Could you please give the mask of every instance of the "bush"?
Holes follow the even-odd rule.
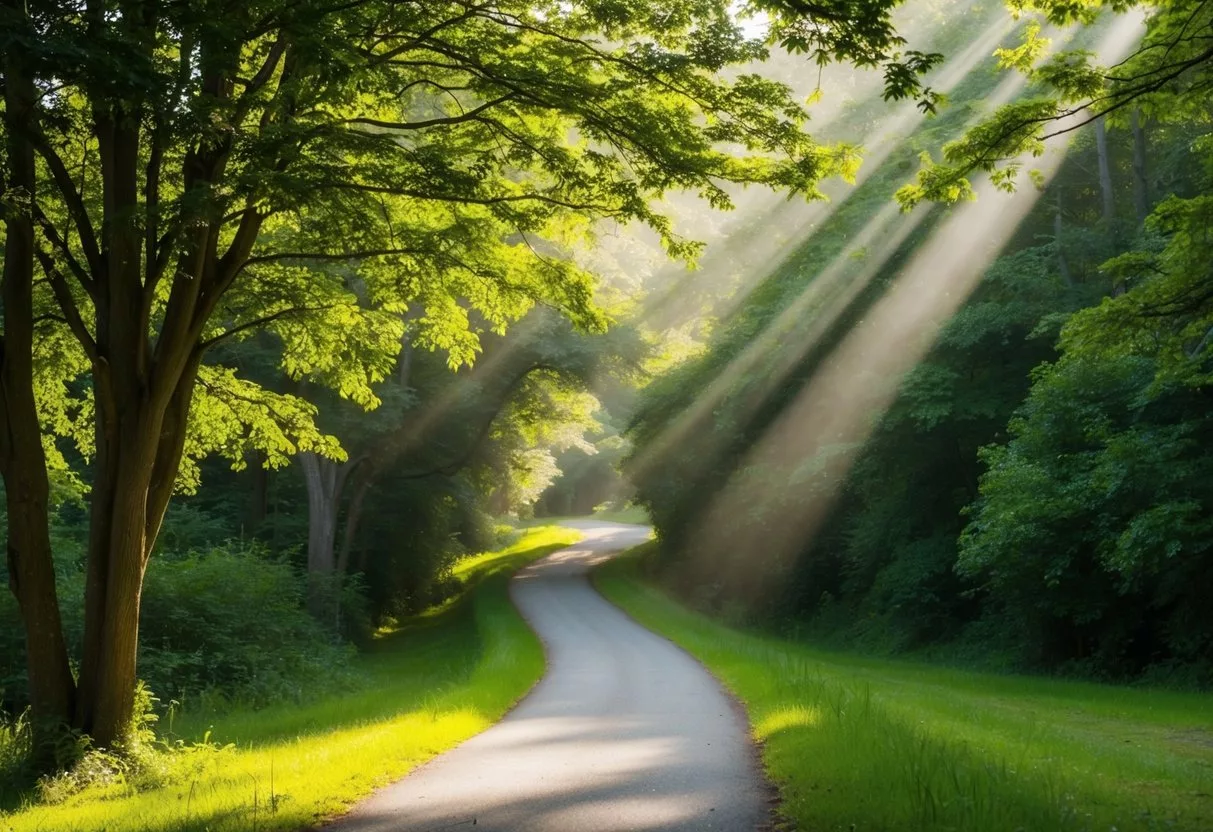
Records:
[[[269,559],[256,551],[228,546],[181,558],[154,558],[149,567],[144,591],[140,651],[140,675],[160,697],[177,699],[206,692],[259,705],[285,698],[299,698],[304,690],[342,681],[353,648],[339,644],[304,610],[305,583],[285,561]]]

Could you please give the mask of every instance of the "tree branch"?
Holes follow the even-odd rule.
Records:
[[[64,314],[64,321],[73,333],[92,362],[96,362],[99,354],[96,343],[79,313],[66,280],[57,268],[52,257],[40,247],[35,247],[35,254],[49,282],[59,306]]]
[[[200,343],[198,349],[204,352],[219,343],[242,332],[262,326],[293,315],[300,315],[335,308],[338,304],[326,304],[321,306],[311,307],[294,307],[286,309],[234,326],[215,336]]]
[[[449,126],[475,120],[478,115],[500,104],[518,97],[512,92],[486,102],[460,115],[438,118],[415,122],[392,122],[362,117],[343,120],[340,124],[361,124],[396,131],[407,131],[423,129],[436,126]]]

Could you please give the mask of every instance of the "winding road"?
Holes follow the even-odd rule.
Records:
[[[469,828],[494,832],[640,832],[662,830],[748,832],[769,826],[767,793],[743,719],[717,683],[699,664],[670,642],[641,627],[594,591],[585,576],[592,566],[648,537],[645,527],[594,521],[569,523],[584,532],[582,541],[528,566],[513,579],[510,592],[516,605],[547,647],[548,672],[530,694],[498,724],[378,792],[331,826],[325,832],[431,832]]]

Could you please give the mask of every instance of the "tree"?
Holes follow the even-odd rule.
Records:
[[[40,747],[65,723],[107,746],[121,740],[131,719],[142,577],[171,494],[190,481],[194,461],[216,451],[241,462],[256,449],[274,466],[303,450],[341,457],[337,443],[315,430],[314,409],[296,396],[270,392],[207,358],[216,345],[264,331],[283,341],[283,368],[369,407],[399,348],[401,313],[419,308],[417,344],[447,350],[455,364],[468,363],[478,347],[468,308],[500,330],[537,302],[549,303],[588,327],[603,323],[590,304],[592,280],[560,254],[598,217],[648,223],[676,256],[695,252],[649,204],[668,189],[688,189],[727,206],[723,183],[758,183],[815,197],[818,179],[854,168],[852,148],[817,145],[803,130],[806,114],[783,86],[747,72],[725,81],[718,71],[764,57],[766,45],[743,37],[726,2],[388,2],[384,0],[172,4],[151,0],[41,1],[0,6],[0,43],[4,64],[4,397],[0,428],[9,517],[8,570],[25,622]],[[56,453],[40,439],[49,430],[71,439],[88,455],[91,511],[84,640],[78,685],[70,675],[56,610],[46,508],[47,470]],[[777,6],[771,36],[801,50],[884,66],[891,95],[922,94],[915,80],[938,56],[897,53],[886,1],[865,4],[863,20],[823,28],[812,24],[814,13],[844,20],[834,3]],[[51,343],[71,348],[43,361]]]
[[[1002,187],[1013,188],[1025,157],[1041,155],[1046,140],[1094,124],[1101,148],[1105,140],[1105,125],[1109,116],[1137,131],[1142,113],[1173,121],[1191,116],[1201,108],[1213,83],[1213,49],[1208,45],[1213,28],[1213,10],[1199,0],[1149,6],[1145,35],[1135,50],[1110,68],[1096,65],[1094,53],[1082,49],[1062,50],[1051,54],[1038,22],[1027,27],[1022,44],[998,52],[1003,67],[1025,72],[1034,83],[1035,94],[1001,107],[993,115],[968,131],[964,137],[941,147],[941,162],[926,157],[915,181],[898,191],[898,199],[906,209],[924,200],[950,203],[973,197],[970,175],[983,171]],[[1019,13],[1036,13],[1055,26],[1096,23],[1103,14],[1115,15],[1146,4],[1115,2],[1072,3],[1065,0],[1009,0],[1008,7]],[[1112,217],[1111,182],[1105,154],[1099,162],[1106,220]],[[1139,223],[1146,196],[1144,189],[1134,197]],[[1144,160],[1136,161],[1141,150],[1135,149],[1135,168],[1144,178]],[[1136,136],[1144,148],[1144,133]]]

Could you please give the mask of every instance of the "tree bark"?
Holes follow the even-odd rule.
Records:
[[[372,482],[371,478],[367,477],[360,480],[356,488],[347,511],[346,520],[341,548],[338,555],[336,568],[338,575],[344,576],[348,571],[352,549],[356,540],[364,503]]]
[[[249,473],[253,480],[248,517],[248,533],[254,534],[260,530],[264,524],[268,513],[269,491],[269,472],[265,466],[265,454],[261,452],[255,452],[249,468]]]
[[[5,217],[6,231],[2,285],[4,333],[0,358],[0,471],[4,478],[8,529],[7,558],[9,585],[16,598],[24,627],[33,720],[35,763],[40,766],[52,763],[56,741],[71,719],[75,693],[60,617],[49,533],[49,482],[34,394],[33,363],[34,317],[33,301],[34,229],[32,210],[36,179],[33,144],[27,134],[36,93],[32,77],[27,73],[18,50],[11,50],[4,62],[6,128],[10,174],[6,190],[29,198],[28,207],[10,207]]]
[[[332,618],[334,611],[331,607],[330,582],[337,574],[336,547],[337,524],[345,481],[355,462],[338,463],[321,457],[312,452],[302,452],[299,457],[308,496],[308,522],[309,526],[307,560],[308,586],[308,607],[313,616],[322,621]]]
[[[1147,174],[1147,141],[1144,127],[1141,122],[1140,107],[1134,107],[1131,116],[1131,130],[1133,138],[1133,157],[1132,161],[1133,183],[1133,195],[1135,215],[1138,227],[1143,225],[1149,213],[1149,192]]]
[[[1074,279],[1064,250],[1063,238],[1062,192],[1058,186],[1054,222],[1054,236],[1059,272],[1066,286],[1074,287]]]
[[[1112,229],[1115,219],[1115,204],[1108,149],[1105,118],[1102,116],[1094,120],[1098,167],[1098,172],[1102,202],[1102,219],[1109,233],[1112,233]]]

